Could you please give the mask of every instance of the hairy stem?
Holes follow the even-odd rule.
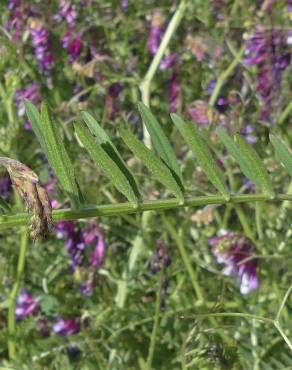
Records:
[[[86,219],[89,218],[139,213],[149,211],[159,211],[189,207],[198,207],[207,205],[224,204],[253,203],[256,201],[268,201],[272,202],[277,201],[292,201],[292,194],[277,194],[272,200],[268,195],[260,193],[255,194],[245,194],[231,195],[229,200],[227,200],[221,195],[213,195],[193,197],[185,200],[182,205],[180,200],[174,198],[162,199],[151,201],[146,201],[136,204],[127,202],[123,203],[112,204],[93,206],[86,206],[79,209],[62,209],[53,211],[53,221]],[[26,212],[13,215],[0,215],[0,231],[9,227],[14,227],[23,225],[27,225],[28,220],[30,216]]]
[[[150,105],[150,97],[151,83],[153,79],[165,52],[165,51],[169,44],[173,35],[174,34],[182,19],[187,6],[187,0],[182,0],[179,5],[172,18],[162,39],[157,52],[154,57],[139,87],[141,92],[142,98],[143,103],[148,106]],[[144,142],[146,146],[151,147],[151,141],[150,136],[144,124],[143,126],[143,132]]]
[[[16,348],[15,341],[16,329],[15,312],[16,300],[19,293],[20,287],[25,265],[26,253],[27,248],[28,244],[28,233],[25,227],[21,233],[20,248],[17,267],[16,278],[13,288],[11,292],[9,300],[8,315],[8,350],[10,359],[16,359]]]

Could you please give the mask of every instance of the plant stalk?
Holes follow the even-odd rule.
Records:
[[[169,44],[173,35],[174,34],[182,19],[187,6],[187,0],[182,0],[179,5],[172,18],[165,32],[158,49],[144,77],[139,86],[141,92],[142,102],[149,107],[150,103],[150,97],[151,83],[155,75],[161,61],[164,55],[165,51]],[[143,126],[143,131],[144,143],[147,147],[151,148],[151,139],[149,134],[144,124]]]
[[[240,62],[245,50],[245,47],[241,47],[241,48],[235,56],[233,60],[229,66],[224,70],[218,78],[215,86],[211,96],[209,102],[210,107],[214,107],[215,104],[222,88],[227,79],[230,77],[236,67],[239,63]]]
[[[149,350],[147,360],[147,370],[151,370],[152,366],[153,357],[154,357],[156,343],[157,339],[157,335],[159,327],[160,318],[161,306],[161,298],[163,283],[164,276],[164,272],[163,268],[160,272],[159,280],[159,284],[156,301],[155,308],[155,313],[153,326],[151,336]]]
[[[160,199],[151,201],[146,201],[136,204],[127,202],[123,203],[112,204],[93,206],[85,206],[79,209],[62,209],[53,211],[53,221],[56,222],[62,220],[74,220],[108,216],[113,216],[127,214],[133,214],[148,211],[159,211],[182,208],[189,207],[198,207],[207,205],[226,204],[248,203],[267,201],[292,201],[292,194],[277,194],[272,200],[269,195],[258,193],[256,194],[245,194],[231,195],[229,200],[227,200],[221,195],[211,195],[194,197],[187,199],[185,199],[183,203],[179,200],[175,198]],[[26,213],[20,213],[12,215],[0,215],[0,231],[9,227],[14,227],[23,225],[27,225],[30,215]]]
[[[20,287],[25,265],[26,253],[28,245],[28,233],[26,228],[23,228],[21,232],[20,248],[17,267],[16,278],[14,285],[9,298],[8,317],[8,351],[10,359],[16,359],[16,346],[15,341],[16,329],[15,312],[16,300],[19,293]]]

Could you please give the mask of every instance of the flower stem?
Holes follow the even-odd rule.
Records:
[[[215,104],[222,88],[227,79],[228,79],[233,72],[236,67],[239,63],[240,62],[245,50],[245,47],[242,47],[235,56],[233,60],[229,66],[224,70],[218,78],[216,84],[209,101],[209,105],[213,108]]]
[[[187,6],[187,0],[182,0],[179,5],[172,18],[165,32],[158,49],[143,79],[140,84],[140,89],[143,103],[148,106],[150,105],[150,95],[151,83],[159,66],[161,59],[162,59],[166,49],[167,48],[172,37],[180,23],[182,19]],[[144,142],[146,146],[151,147],[151,143],[150,136],[145,126],[143,125]]]
[[[62,209],[53,211],[53,221],[56,222],[62,220],[74,220],[108,216],[116,216],[128,214],[142,213],[148,211],[159,211],[182,208],[189,207],[198,207],[207,205],[224,204],[253,203],[257,201],[268,201],[272,202],[277,201],[292,201],[292,194],[277,194],[272,200],[269,195],[258,193],[256,194],[246,194],[230,195],[230,199],[226,200],[222,195],[215,195],[201,196],[185,199],[182,204],[180,200],[173,198],[161,199],[150,201],[146,201],[136,204],[127,202],[123,203],[110,204],[93,206],[85,206],[79,209]],[[20,213],[12,215],[0,215],[0,231],[9,227],[14,227],[23,225],[27,225],[28,220],[30,216],[26,213]]]
[[[195,293],[197,297],[198,301],[203,302],[204,298],[202,293],[201,288],[198,282],[197,275],[194,270],[190,261],[190,259],[186,250],[184,246],[184,244],[182,236],[182,230],[180,229],[178,234],[172,224],[169,222],[165,216],[163,216],[163,220],[170,234],[175,241],[177,245],[180,254],[186,269],[188,273]]]
[[[10,359],[16,359],[16,350],[15,339],[16,331],[15,310],[16,300],[19,293],[20,287],[25,265],[26,253],[27,248],[28,244],[28,233],[26,228],[23,228],[21,232],[20,248],[17,267],[16,278],[14,285],[9,298],[8,317],[8,351]]]
[[[159,327],[160,318],[161,304],[161,298],[163,283],[164,277],[164,273],[163,268],[160,273],[159,280],[159,285],[156,299],[155,312],[154,321],[151,335],[150,344],[147,360],[147,370],[151,370],[152,366],[152,363],[154,355],[156,343],[157,335]]]

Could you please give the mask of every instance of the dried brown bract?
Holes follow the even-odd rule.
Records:
[[[31,215],[29,227],[29,232],[32,239],[37,239],[38,237],[45,236],[49,233],[52,227],[52,209],[46,190],[40,185],[38,176],[27,166],[16,160],[5,157],[0,157],[0,164],[6,167],[14,186],[17,191],[24,200],[28,211]]]

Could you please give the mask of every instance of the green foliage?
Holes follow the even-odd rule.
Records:
[[[58,129],[55,122],[51,118],[47,105],[43,103],[41,110],[41,116],[30,101],[25,101],[27,114],[32,123],[33,128],[50,164],[55,172],[59,180],[62,187],[71,200],[73,206],[78,207],[81,203],[81,196],[79,191],[77,182],[75,177],[73,165],[66,150]]]
[[[122,157],[113,143],[107,134],[95,119],[87,112],[82,112],[81,114],[92,135],[94,135],[98,144],[100,145],[117,165],[126,177],[130,184],[137,198],[140,199],[140,196],[136,181],[133,175],[127,166]]]
[[[227,201],[230,197],[228,191],[224,182],[224,177],[222,172],[216,164],[208,147],[206,142],[202,138],[196,125],[188,123],[183,122],[179,122],[175,115],[174,120],[177,124],[182,123],[182,128],[180,131],[184,138],[195,155],[200,165],[208,178],[212,183],[219,191],[224,196]]]
[[[139,158],[145,165],[153,174],[155,178],[159,181],[175,195],[179,200],[183,202],[183,194],[181,189],[179,185],[173,175],[169,169],[160,159],[155,156],[155,154],[136,138],[129,130],[125,129],[120,129],[121,135],[123,140],[137,158]]]
[[[266,169],[262,161],[259,156],[255,150],[251,145],[247,144],[245,140],[238,134],[234,137],[239,147],[242,157],[245,158],[245,162],[249,164],[250,169],[249,169],[248,173],[253,175],[252,180],[262,189],[264,193],[268,194],[272,199],[274,195],[273,187],[270,178]]]
[[[152,113],[148,107],[141,102],[138,104],[138,108],[141,115],[143,121],[146,126],[149,133],[152,139],[154,146],[160,157],[169,168],[176,176],[179,179],[181,187],[183,181],[181,171],[178,164],[175,153],[168,140],[165,134],[159,124],[157,120]]]
[[[290,176],[291,178],[292,176],[292,153],[280,139],[273,135],[270,135],[270,140],[273,146],[278,157],[286,169]]]
[[[96,141],[90,133],[83,124],[74,124],[75,130],[79,138],[86,149],[89,153],[92,159],[99,165],[106,175],[108,177],[109,177],[115,187],[131,202],[137,203],[137,198],[133,189],[130,183],[118,165],[114,160],[115,159],[119,161],[119,157],[111,158],[107,151],[104,150],[102,145],[96,143]]]

